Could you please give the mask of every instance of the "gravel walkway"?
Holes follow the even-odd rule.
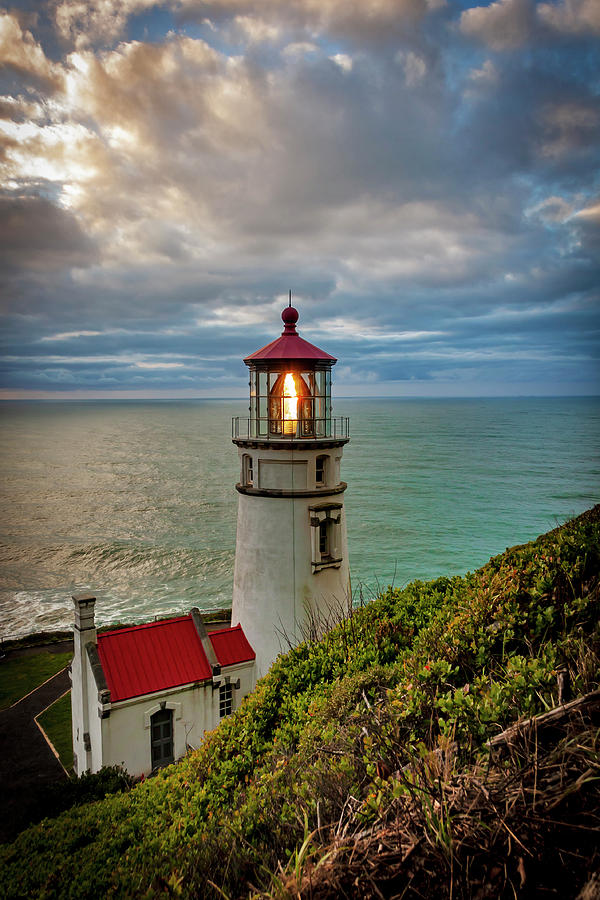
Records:
[[[0,805],[2,812],[0,816],[0,842],[11,840],[30,820],[31,814],[35,808],[40,794],[50,785],[67,777],[61,765],[52,752],[35,722],[34,718],[70,688],[70,681],[67,667],[10,708],[0,711]],[[68,643],[63,647],[54,644],[51,650],[58,652],[70,649]]]

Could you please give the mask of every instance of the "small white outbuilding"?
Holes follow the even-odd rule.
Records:
[[[205,733],[216,727],[255,686],[255,655],[240,626],[208,632],[196,608],[189,615],[109,631],[98,635],[94,619],[95,596],[78,594],[75,598],[74,655],[71,669],[72,683],[72,722],[75,773],[96,772],[104,765],[122,765],[131,775],[147,774],[182,757],[188,749],[198,747]]]

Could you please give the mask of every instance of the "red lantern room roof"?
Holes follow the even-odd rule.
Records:
[[[296,330],[299,313],[293,306],[287,306],[282,313],[282,319],[284,323],[284,330],[281,336],[243,360],[248,365],[284,361],[305,361],[313,364],[319,362],[331,365],[335,364],[337,359],[319,348],[300,337]]]

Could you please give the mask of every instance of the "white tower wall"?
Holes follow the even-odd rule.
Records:
[[[257,677],[265,675],[279,653],[298,643],[315,624],[321,632],[346,610],[350,591],[347,539],[343,498],[346,485],[339,479],[342,445],[339,441],[321,441],[307,449],[258,446],[239,441],[239,452],[241,465],[232,612],[232,626],[240,622],[256,655]]]

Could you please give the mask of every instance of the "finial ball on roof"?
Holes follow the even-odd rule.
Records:
[[[281,315],[282,320],[285,325],[294,325],[298,322],[299,315],[298,311],[292,306],[289,306],[284,308]]]

